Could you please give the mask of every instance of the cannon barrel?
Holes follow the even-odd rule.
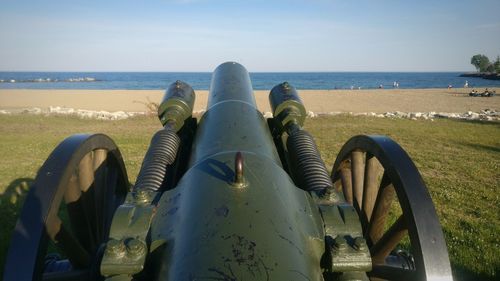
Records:
[[[228,153],[234,155],[238,151],[267,158],[277,165],[280,166],[279,157],[273,143],[267,124],[261,114],[257,109],[249,74],[242,65],[233,62],[229,62],[219,66],[213,73],[206,112],[200,121],[195,139],[192,155],[190,159],[190,167],[206,158],[221,153]]]
[[[321,278],[321,271],[318,266],[323,248],[323,236],[319,211],[311,205],[310,196],[295,186],[289,176],[282,168],[267,125],[261,113],[256,109],[255,100],[247,71],[237,63],[229,62],[218,67],[213,75],[207,111],[201,120],[196,135],[188,171],[183,176],[176,188],[165,192],[159,202],[159,208],[151,226],[152,243],[157,248],[152,251],[161,251],[163,258],[158,268],[158,280],[218,279],[259,280],[296,280],[302,278],[317,280]],[[243,179],[237,180],[238,169],[242,171]]]

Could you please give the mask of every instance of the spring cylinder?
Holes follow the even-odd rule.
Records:
[[[166,174],[167,166],[172,165],[176,158],[180,145],[180,139],[177,133],[183,126],[185,121],[191,117],[195,99],[195,94],[191,86],[184,82],[178,80],[169,86],[158,109],[158,115],[164,128],[156,132],[152,139],[149,147],[144,159],[134,187],[134,191],[142,190],[155,192],[159,190],[165,178]]]
[[[171,84],[167,90],[158,108],[158,116],[161,122],[164,126],[170,122],[176,132],[184,125],[184,121],[188,119],[192,115],[195,99],[195,93],[191,86],[183,81],[178,80]]]
[[[292,175],[297,186],[302,189],[308,191],[312,191],[323,194],[325,191],[330,190],[333,185],[313,138],[309,133],[301,128],[303,124],[306,115],[304,106],[295,88],[288,83],[284,82],[275,86],[271,91],[269,96],[269,100],[278,129],[273,132],[275,138],[282,138],[282,133],[286,131],[288,135],[286,142],[288,162]]]
[[[279,126],[281,133],[285,130],[287,126],[293,123],[298,125],[302,127],[306,116],[305,108],[295,88],[287,82],[283,82],[283,83],[276,85],[271,91],[269,95],[269,100],[271,108],[272,109],[274,118],[278,121]]]
[[[162,184],[165,176],[167,166],[174,163],[180,143],[180,139],[176,133],[170,128],[167,127],[156,132],[152,139],[149,147],[144,159],[134,187],[134,190],[158,191]]]
[[[327,172],[325,165],[320,156],[319,152],[312,136],[307,131],[301,130],[292,130],[288,138],[287,143],[288,153],[291,166],[298,185],[302,189],[309,191],[322,192],[334,186]]]

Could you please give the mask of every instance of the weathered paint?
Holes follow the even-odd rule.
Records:
[[[207,112],[202,119],[196,135],[190,162],[190,168],[181,179],[177,187],[164,193],[158,204],[158,210],[151,227],[152,252],[161,252],[162,258],[157,267],[157,280],[322,280],[320,260],[325,248],[323,227],[319,211],[308,193],[297,188],[282,167],[270,133],[265,121],[257,110],[248,73],[240,64],[227,63],[218,67],[214,73]],[[244,185],[234,185],[234,164],[236,152],[242,152],[244,175]]]

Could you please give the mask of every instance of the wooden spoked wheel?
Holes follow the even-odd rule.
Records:
[[[124,201],[129,186],[125,167],[119,150],[110,138],[101,134],[93,135],[75,135],[66,139],[57,146],[40,169],[26,199],[11,240],[4,273],[4,280],[94,280],[99,278],[96,263],[99,257],[100,249],[107,238],[114,210]],[[51,241],[66,259],[50,266],[45,264],[50,242]]]
[[[452,280],[451,270],[446,246],[442,231],[433,203],[426,187],[416,167],[407,154],[396,142],[385,136],[355,136],[344,145],[337,158],[332,171],[332,180],[336,189],[343,194],[346,201],[354,206],[358,213],[362,225],[364,236],[369,246],[373,264],[372,271],[368,273],[371,280]]]

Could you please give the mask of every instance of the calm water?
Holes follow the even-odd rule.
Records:
[[[490,87],[500,87],[500,81],[485,80],[478,78],[469,78],[459,77],[460,73],[454,72],[424,73],[390,72],[333,72],[323,73],[250,73],[254,89],[259,90],[268,90],[280,82],[287,81],[299,89],[348,89],[352,87],[356,88],[369,89],[378,88],[380,84],[385,88],[392,88],[395,81],[399,83],[400,88],[446,88],[450,83],[454,87],[463,87],[467,79],[470,86],[479,88]],[[165,89],[171,83],[177,80],[187,81],[194,89],[208,89],[212,73],[190,73],[156,72],[152,73],[138,72],[0,72],[0,88],[7,89]]]

